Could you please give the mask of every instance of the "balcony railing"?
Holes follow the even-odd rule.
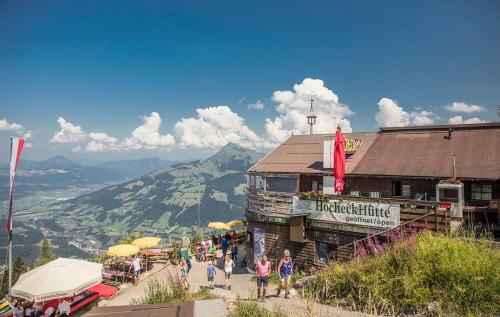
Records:
[[[293,213],[293,194],[289,193],[269,192],[253,189],[247,189],[247,210],[254,212],[262,213],[267,214],[282,214],[289,215]]]

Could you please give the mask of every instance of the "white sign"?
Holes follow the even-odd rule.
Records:
[[[254,264],[256,264],[261,258],[264,253],[265,255],[265,231],[262,229],[255,227],[254,230],[254,243],[253,247],[254,259]]]
[[[371,201],[365,201],[343,200],[337,199],[321,201],[322,200],[304,200],[294,197],[293,204],[293,213],[311,213],[307,218],[357,225],[362,225],[374,227],[389,228],[393,228],[399,226],[400,222],[400,208],[399,204],[393,205],[386,203],[379,203]]]

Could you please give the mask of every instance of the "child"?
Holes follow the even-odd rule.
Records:
[[[226,288],[229,290],[231,290],[230,279],[232,272],[233,268],[235,265],[229,254],[228,253],[225,257],[224,269],[225,275],[225,280]]]
[[[209,288],[212,289],[214,288],[213,283],[216,272],[215,268],[213,265],[212,261],[209,261],[208,263],[207,272],[207,276],[208,280]]]
[[[181,263],[180,271],[181,273],[181,279],[182,287],[187,290],[189,287],[188,280],[187,282],[188,267],[187,263],[184,257],[183,256]]]

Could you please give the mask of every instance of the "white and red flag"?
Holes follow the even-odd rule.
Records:
[[[12,229],[12,208],[13,192],[15,176],[23,147],[25,143],[25,139],[21,138],[11,138],[11,147],[10,170],[10,180],[9,201],[9,205],[8,218],[6,226],[7,231],[10,233]]]

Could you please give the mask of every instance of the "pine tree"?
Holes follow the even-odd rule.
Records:
[[[52,249],[52,247],[48,239],[44,238],[41,243],[39,256],[36,258],[33,264],[34,267],[37,267],[47,263],[57,258]]]
[[[18,256],[15,261],[13,265],[12,285],[15,285],[21,274],[22,274],[28,271],[29,269],[20,256]],[[8,284],[9,268],[5,267],[3,274],[2,282],[2,286],[0,290],[0,296],[5,296],[8,292]]]

